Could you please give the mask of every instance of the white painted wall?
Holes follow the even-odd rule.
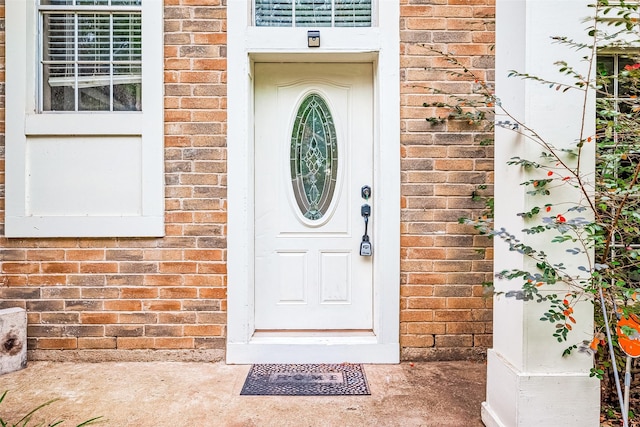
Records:
[[[599,382],[588,375],[592,362],[590,357],[578,353],[562,358],[562,351],[571,344],[593,337],[593,311],[590,303],[580,304],[575,313],[578,322],[567,343],[559,343],[552,337],[553,326],[539,320],[545,308],[541,304],[497,296],[494,300],[494,347],[488,351],[487,398],[482,407],[482,419],[487,426],[597,426],[599,422]],[[538,83],[507,76],[510,69],[556,80],[561,79],[554,62],[565,59],[586,74],[586,63],[580,61],[585,52],[576,52],[553,43],[550,36],[560,35],[579,40],[586,37],[584,18],[591,14],[585,0],[567,0],[562,2],[543,0],[497,0],[496,67],[496,91],[505,109],[559,147],[572,147],[580,135],[584,98],[580,92],[561,93]],[[507,160],[515,156],[538,160],[541,149],[512,131],[498,128],[496,132],[495,159],[496,229],[503,227],[517,236],[526,225],[516,214],[541,204],[527,195],[520,183],[532,176],[523,174],[520,168],[505,165]],[[515,268],[530,269],[532,262],[516,252],[510,252],[504,242],[496,238],[494,272]],[[567,258],[564,247],[545,245],[545,252],[562,258],[571,270],[582,260],[576,257]],[[586,136],[594,133],[594,104],[590,96],[586,113]],[[496,291],[516,290],[522,283],[518,281],[495,280]],[[585,155],[584,170],[593,170],[593,145]],[[540,247],[535,237],[522,235],[520,240],[534,247]],[[553,193],[559,202],[573,195]],[[506,120],[503,115],[496,120]]]

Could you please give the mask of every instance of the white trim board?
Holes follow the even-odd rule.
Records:
[[[263,28],[249,27],[251,1],[230,0],[227,7],[228,28],[228,309],[227,363],[337,363],[342,362],[365,363],[398,363],[400,355],[399,341],[400,219],[399,4],[394,1],[377,1],[379,26],[370,28],[339,29],[321,28],[321,48],[307,48],[306,29],[294,28]],[[348,335],[320,336],[311,334],[302,337],[283,334],[266,337],[255,334],[253,264],[254,255],[253,180],[253,91],[252,63],[257,62],[371,62],[374,66],[374,187],[378,206],[376,212],[376,253],[373,260],[374,290],[374,327],[370,336]]]

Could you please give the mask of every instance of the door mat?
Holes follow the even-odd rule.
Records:
[[[370,395],[370,391],[362,365],[358,364],[257,364],[252,366],[242,388],[241,395],[278,395],[301,396]]]

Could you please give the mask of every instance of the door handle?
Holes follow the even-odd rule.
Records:
[[[372,194],[371,188],[370,186],[366,185],[361,188],[361,196],[366,202],[371,196],[371,192]]]
[[[371,207],[367,202],[361,206],[361,215],[364,220],[365,229],[360,246],[360,256],[372,256],[372,244],[368,235],[368,221],[371,214]],[[371,196],[371,186],[366,185],[361,188],[361,197],[367,201]]]

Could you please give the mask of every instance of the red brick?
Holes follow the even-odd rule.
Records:
[[[401,347],[413,347],[424,348],[433,347],[435,343],[435,338],[431,335],[423,335],[419,336],[411,335],[405,335],[400,338],[400,343]]]
[[[154,348],[154,338],[144,337],[116,337],[116,344],[118,349],[150,349]]]
[[[175,286],[182,285],[184,279],[182,275],[170,275],[165,274],[161,275],[148,275],[144,276],[144,285],[149,286]]]
[[[66,273],[78,273],[79,271],[78,263],[72,262],[43,262],[40,267],[43,273],[47,274]]]
[[[77,349],[77,338],[73,337],[62,337],[58,338],[37,338],[37,348],[40,349],[58,350],[73,349]]]
[[[203,324],[199,325],[184,325],[184,336],[222,336],[224,329],[221,325],[208,325]]]
[[[179,325],[146,325],[144,333],[145,336],[162,337],[178,337],[183,336],[183,326]]]
[[[148,311],[176,311],[181,309],[181,302],[177,300],[142,300],[143,310]]]
[[[473,335],[439,335],[435,337],[436,343],[436,347],[454,347],[458,348],[463,347],[473,347]]]
[[[157,322],[157,315],[154,313],[120,313],[118,316],[118,323],[123,324],[151,324]]]
[[[89,263],[80,263],[80,273],[114,273],[118,272],[118,264],[111,262],[93,262]]]
[[[98,313],[80,313],[80,322],[84,324],[108,324],[117,323],[118,318],[117,314],[100,312]]]
[[[28,263],[6,262],[1,263],[1,272],[4,274],[35,274],[39,273],[39,265],[36,263]]]
[[[101,261],[105,259],[105,251],[102,249],[69,249],[64,252],[65,256],[65,260],[70,261]]]
[[[426,322],[410,322],[406,324],[407,328],[407,333],[413,335],[443,334],[447,331],[448,325],[444,323]]]
[[[221,299],[226,298],[227,295],[226,288],[203,288],[199,289],[199,298],[217,299]]]
[[[195,273],[197,270],[197,263],[193,262],[161,262],[159,265],[159,271],[162,273]]]
[[[113,349],[117,348],[117,342],[115,337],[105,337],[101,338],[95,337],[78,337],[77,348],[80,349]]]
[[[475,298],[471,297],[467,298],[461,297],[462,298],[454,297],[448,297],[446,301],[446,306],[451,309],[462,308],[485,308],[485,298]]]
[[[154,342],[154,348],[159,349],[190,349],[194,348],[194,338],[156,338]]]
[[[179,299],[188,298],[190,299],[198,297],[198,288],[182,287],[173,287],[171,288],[160,288],[159,293],[159,297],[165,299]]]
[[[139,287],[137,288],[122,288],[120,291],[120,297],[124,299],[151,298],[158,298],[158,289],[154,287]]]
[[[110,311],[140,311],[142,307],[142,303],[140,300],[136,300],[132,299],[128,300],[121,299],[119,300],[108,300],[104,302],[104,309]]]
[[[431,322],[433,319],[433,311],[429,310],[411,310],[405,309],[400,312],[400,318],[401,324],[405,324],[408,322]]]

